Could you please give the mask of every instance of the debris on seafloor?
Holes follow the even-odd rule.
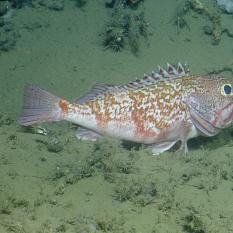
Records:
[[[208,19],[209,22],[208,25],[203,26],[203,30],[206,35],[208,35],[212,36],[212,44],[214,45],[218,45],[221,39],[222,34],[225,33],[228,37],[233,37],[233,32],[229,29],[222,26],[221,18],[219,13],[217,9],[208,7],[208,6],[199,0],[186,0],[184,5],[181,7],[176,14],[174,22],[177,28],[177,32],[179,33],[184,27],[187,27],[190,31],[190,27],[185,18],[186,15],[191,11],[193,11],[199,14]]]
[[[47,128],[37,125],[33,126],[23,127],[24,132],[28,133],[37,134],[41,135],[46,136],[48,135],[48,131]]]
[[[233,0],[218,0],[216,1],[218,6],[219,6],[225,11],[230,14],[233,14]]]

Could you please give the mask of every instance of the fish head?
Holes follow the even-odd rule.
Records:
[[[233,119],[233,81],[222,77],[216,76],[205,76],[199,78],[195,89],[188,97],[185,101],[188,107],[191,119],[191,120],[200,133],[201,134],[207,136],[213,136],[217,134],[220,130],[227,127],[232,123]]]

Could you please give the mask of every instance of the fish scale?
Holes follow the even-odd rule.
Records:
[[[232,81],[222,77],[203,75],[190,75],[188,70],[179,63],[176,68],[169,64],[166,70],[160,67],[157,72],[153,71],[151,75],[146,75],[142,78],[124,85],[97,84],[88,94],[72,103],[71,103],[33,85],[26,87],[23,110],[18,122],[23,125],[28,125],[41,122],[65,120],[78,124],[81,128],[77,133],[77,138],[85,140],[95,140],[102,135],[105,135],[150,145],[154,153],[160,153],[167,150],[179,141],[181,141],[182,148],[187,152],[187,140],[198,135],[211,136],[215,136],[221,129],[230,125],[233,118]]]

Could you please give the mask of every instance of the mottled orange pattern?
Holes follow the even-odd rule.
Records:
[[[103,94],[100,98],[96,98],[85,103],[79,110],[83,115],[93,115],[99,128],[107,128],[110,123],[115,123],[120,125],[127,122],[135,128],[135,137],[143,138],[146,137],[156,137],[165,133],[164,131],[177,121],[185,117],[186,115],[187,108],[183,101],[186,96],[197,88],[195,84],[197,77],[189,76],[185,77],[167,80],[158,82],[140,89],[132,89],[120,91],[115,93],[107,92]]]

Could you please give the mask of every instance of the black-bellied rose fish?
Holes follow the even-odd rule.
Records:
[[[188,70],[179,63],[176,67],[172,65],[168,64],[167,69],[159,67],[158,71],[137,80],[124,85],[97,84],[87,95],[73,103],[71,103],[48,92],[34,85],[26,85],[23,107],[21,115],[18,120],[19,124],[26,126],[37,123],[58,121],[65,120],[72,122],[80,126],[77,133],[77,137],[82,140],[95,140],[104,135],[145,144],[151,146],[154,154],[161,153],[169,149],[179,141],[186,154],[188,150],[186,141],[201,134],[209,137],[218,134],[220,130],[229,126],[233,119],[233,81],[219,76],[211,75],[190,75]]]

